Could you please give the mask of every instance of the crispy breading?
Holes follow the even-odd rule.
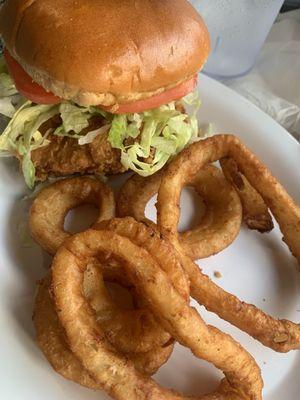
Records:
[[[36,169],[36,179],[40,181],[46,180],[48,176],[52,176],[56,177],[77,174],[103,174],[107,175],[123,173],[126,169],[122,165],[120,161],[120,150],[112,148],[108,140],[107,134],[103,134],[95,138],[92,143],[84,145],[79,145],[77,138],[58,136],[51,134],[47,137],[50,141],[50,144],[44,147],[39,148],[32,152],[32,160]],[[93,131],[108,123],[101,115],[95,115],[90,118],[88,127],[81,132],[83,136],[90,131]],[[54,132],[57,127],[61,126],[62,122],[60,115],[56,115],[51,119],[44,123],[39,129],[44,136],[49,130]],[[141,160],[147,163],[151,163],[155,155],[155,149],[151,148],[150,157]],[[130,137],[126,138],[124,144],[128,146],[134,142],[140,140],[140,136],[134,139]],[[176,102],[176,110],[182,113],[187,113],[181,102]]]
[[[62,137],[51,134],[48,137],[51,143],[32,152],[32,160],[36,169],[36,176],[38,180],[45,180],[49,176],[63,176],[77,173],[82,174],[115,174],[124,172],[124,168],[120,162],[120,151],[117,149],[113,149],[107,139],[107,133],[96,137],[92,143],[84,145],[79,145],[77,139],[69,137]],[[96,129],[103,125],[104,121],[101,117],[94,117],[90,119],[90,124],[85,133]],[[59,116],[45,123],[41,130],[45,133],[48,129],[57,127],[61,124]]]

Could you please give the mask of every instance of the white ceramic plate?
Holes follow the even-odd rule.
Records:
[[[17,232],[23,204],[21,200],[25,191],[22,179],[15,162],[1,159],[0,164],[0,319],[0,398],[10,400],[77,400],[108,399],[104,394],[91,392],[63,379],[53,371],[36,346],[34,340],[34,331],[31,318],[36,281],[42,277],[50,260],[37,246],[24,247]],[[282,242],[280,233],[277,229],[269,234],[261,234],[243,229],[237,240],[229,248],[218,255],[202,261],[201,265],[206,273],[221,286],[246,301],[254,304],[276,317],[291,319],[300,323],[300,275],[296,269],[296,262]],[[203,104],[200,114],[201,123],[214,122],[216,132],[236,133],[265,163],[296,199],[300,202],[300,146],[285,130],[254,106],[227,88],[204,76],[200,77],[200,93]],[[256,359],[261,368],[265,383],[264,400],[295,400],[299,398],[300,386],[299,374],[300,366],[300,353],[278,354],[264,347],[245,334],[202,309],[198,307],[206,320],[230,334],[244,345]],[[156,378],[161,384],[182,391],[187,394],[201,394],[215,389],[222,374],[206,362],[197,360],[187,349],[177,346],[169,362],[161,368]],[[182,228],[187,226],[193,215],[193,198],[186,190],[182,197]],[[154,198],[147,207],[148,216],[155,218]],[[222,273],[222,279],[214,279],[214,270]]]

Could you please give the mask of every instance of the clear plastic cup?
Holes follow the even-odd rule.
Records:
[[[246,74],[253,66],[258,55],[279,12],[284,0],[189,0],[200,13],[204,19],[208,27],[211,37],[211,54],[204,68],[203,72],[218,79],[230,78],[240,76]]]

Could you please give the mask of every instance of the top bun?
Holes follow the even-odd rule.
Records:
[[[201,69],[209,54],[210,44],[208,31],[200,16],[187,0],[7,0],[0,11],[0,33],[9,51],[33,79],[47,90],[62,98],[84,105],[93,105],[100,104],[108,106],[144,99],[173,87],[191,78]]]

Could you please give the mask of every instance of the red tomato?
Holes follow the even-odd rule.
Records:
[[[118,110],[113,112],[116,114],[133,113],[138,113],[155,108],[159,107],[172,101],[177,100],[185,96],[194,90],[196,86],[197,82],[197,75],[191,79],[179,85],[160,94],[156,95],[144,100],[140,100],[132,103],[124,104],[120,104]],[[109,112],[111,109],[110,107],[98,106]]]
[[[48,92],[41,86],[34,82],[30,76],[26,73],[22,67],[10,54],[5,48],[4,53],[5,58],[10,74],[14,80],[16,87],[20,94],[21,94],[29,100],[35,103],[42,104],[56,104],[61,102],[61,99],[50,92]]]
[[[17,89],[24,97],[33,102],[39,104],[56,104],[62,101],[61,99],[50,92],[48,92],[41,86],[34,82],[30,76],[26,73],[22,67],[10,54],[7,49],[4,49],[4,54],[10,74],[14,80]],[[124,104],[119,105],[118,110],[113,112],[116,114],[133,113],[137,113],[158,107],[162,105],[181,98],[193,91],[197,83],[197,78],[196,76],[191,79],[179,85],[160,94],[156,95],[144,100],[140,100],[132,103]],[[111,107],[99,106],[101,108],[107,111],[111,111]]]

